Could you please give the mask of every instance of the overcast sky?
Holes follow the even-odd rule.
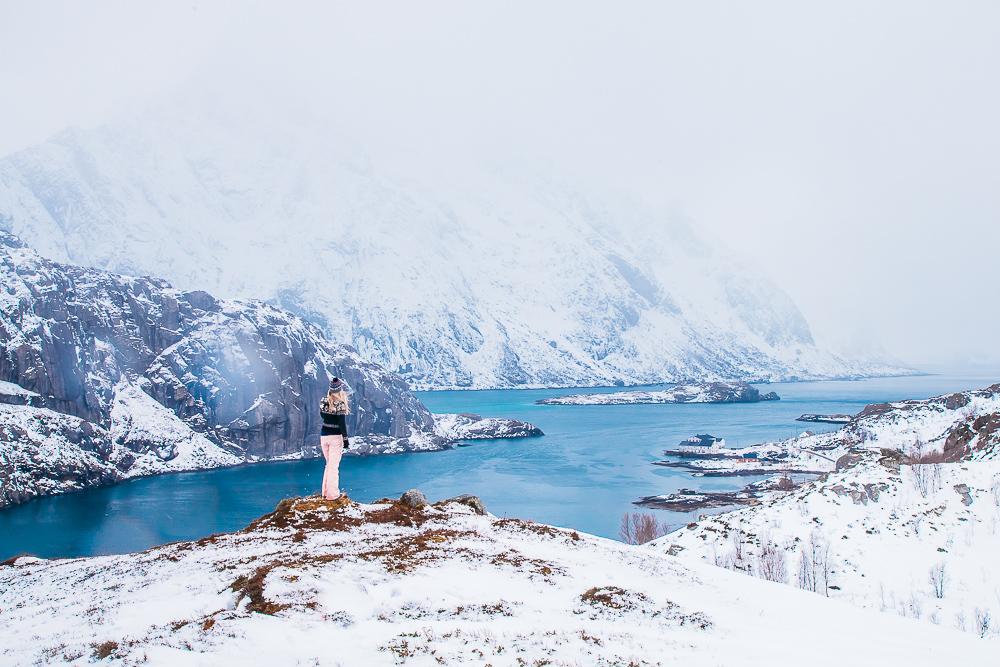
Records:
[[[70,125],[89,126],[133,113],[172,96],[206,91],[298,112],[322,108],[364,138],[442,155],[526,160],[664,202],[759,266],[792,295],[808,318],[820,343],[846,351],[883,351],[912,364],[1000,366],[1000,268],[1000,2],[884,0],[877,2],[402,2],[394,3],[0,2],[0,155],[27,147]]]

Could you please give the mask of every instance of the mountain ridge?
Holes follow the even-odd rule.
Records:
[[[183,288],[199,287],[230,298],[262,298],[318,323],[331,338],[353,345],[363,357],[398,373],[419,389],[631,385],[684,381],[811,379],[892,374],[901,370],[886,364],[849,361],[817,348],[805,319],[785,294],[732,258],[723,248],[699,238],[687,224],[626,196],[589,192],[514,169],[473,168],[441,178],[383,162],[314,123],[188,116],[169,108],[149,116],[91,130],[71,130],[47,143],[0,159],[0,222],[49,256],[119,272],[161,275]]]

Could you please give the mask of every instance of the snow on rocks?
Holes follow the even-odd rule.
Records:
[[[500,439],[535,437],[544,435],[541,429],[534,425],[520,420],[501,418],[487,418],[479,415],[466,413],[457,414],[434,414],[436,430],[440,436],[455,440]]]
[[[810,594],[695,563],[686,563],[657,552],[540,524],[482,514],[457,501],[417,507],[387,500],[368,505],[312,497],[287,500],[240,532],[167,545],[136,554],[52,561],[26,557],[0,564],[0,659],[13,664],[59,664],[100,659],[109,664],[431,665],[435,664],[738,665],[796,664],[806,657],[811,665],[901,664],[938,666],[961,658],[962,665],[992,665],[995,656],[988,644],[944,628],[926,628],[906,619],[854,610]],[[780,641],[764,641],[778,630]]]
[[[0,396],[5,397],[22,397],[26,398],[39,397],[41,396],[35,392],[26,389],[16,384],[10,382],[0,381]]]
[[[115,443],[135,452],[143,452],[129,470],[129,477],[162,472],[191,470],[235,465],[246,461],[246,457],[226,450],[200,433],[196,433],[172,411],[162,405],[135,384],[122,380],[115,388],[111,414],[111,425],[110,434]]]
[[[134,460],[134,454],[114,445],[107,431],[82,419],[43,408],[0,404],[0,508],[41,496],[67,492],[120,481],[125,478],[122,468],[127,469]]]
[[[759,390],[745,382],[707,382],[703,383],[680,384],[661,391],[622,391],[609,393],[579,394],[543,399],[536,402],[542,405],[614,405],[647,404],[708,403],[750,403],[762,401],[780,400],[775,391],[761,394]]]
[[[652,543],[652,548],[679,555],[680,559],[705,561],[844,600],[861,607],[905,616],[987,637],[998,637],[996,618],[1000,618],[1000,579],[994,562],[1000,550],[1000,461],[997,456],[1000,384],[984,389],[921,400],[869,406],[841,431],[783,442],[791,460],[814,460],[825,468],[823,476],[789,490],[772,487],[750,506],[701,520]]]

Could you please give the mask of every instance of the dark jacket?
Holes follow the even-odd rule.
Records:
[[[320,412],[323,422],[321,435],[341,435],[347,437],[346,415],[342,414],[337,414],[325,412],[321,410]]]

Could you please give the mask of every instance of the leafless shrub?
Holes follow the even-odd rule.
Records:
[[[923,606],[921,601],[914,592],[909,602],[909,615],[913,618],[918,620],[922,618],[923,612]]]
[[[992,485],[991,492],[996,507],[1000,507],[1000,481],[997,481]]]
[[[785,551],[768,539],[762,538],[762,545],[758,553],[755,568],[756,575],[760,578],[774,582],[783,583],[787,582],[787,571]]]
[[[940,625],[941,620],[939,611],[935,610],[929,617],[930,622],[936,625]]]
[[[662,536],[669,532],[668,523],[659,521],[656,517],[650,514],[638,513],[626,513],[621,517],[619,536],[623,542],[634,545],[643,544]]]
[[[745,551],[742,536],[739,531],[735,531],[730,534],[730,539],[733,549],[733,556],[732,558],[734,569],[743,569],[745,562]]]
[[[943,448],[938,449],[930,445],[921,439],[917,439],[910,447],[906,448],[904,452],[905,458],[904,462],[909,465],[926,464],[938,464],[948,462],[948,457]]]
[[[991,625],[991,612],[987,609],[975,608],[975,630],[980,638],[985,638],[989,633]]]
[[[929,495],[935,493],[941,489],[942,485],[942,468],[940,463],[926,464],[928,463],[922,463],[909,466],[913,476],[914,485],[924,499]]]
[[[946,570],[946,565],[943,561],[931,567],[929,574],[929,578],[934,594],[937,599],[942,599],[945,593],[945,589],[948,581],[948,576]]]
[[[956,628],[964,632],[967,630],[966,617],[964,610],[958,611],[955,616],[956,622]]]
[[[829,596],[830,572],[830,543],[817,533],[813,533],[810,537],[809,541],[801,545],[800,550],[799,567],[797,575],[797,583],[800,588]]]
[[[815,592],[816,589],[810,553],[805,544],[801,544],[799,552],[799,564],[797,572],[797,586],[802,589]]]
[[[949,459],[943,450],[927,450],[915,455],[912,454],[905,459],[905,463],[909,465],[923,465],[947,463]]]

